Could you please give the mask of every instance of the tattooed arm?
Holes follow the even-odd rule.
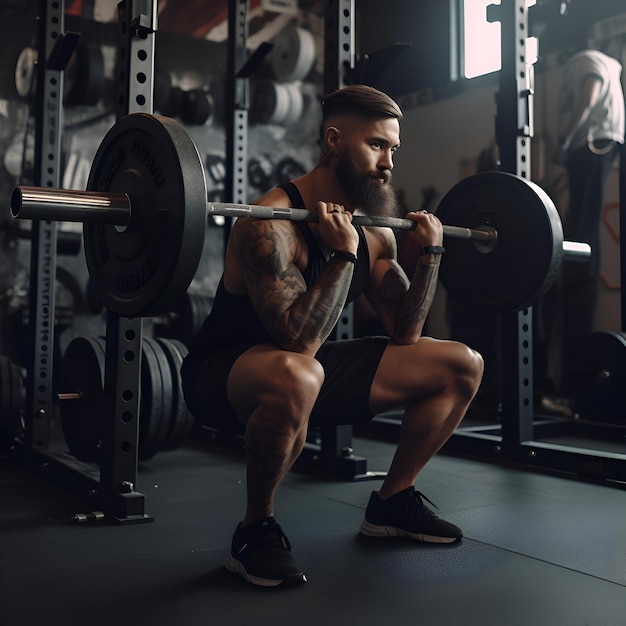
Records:
[[[400,344],[409,344],[419,340],[436,291],[441,256],[432,254],[420,255],[411,281],[396,260],[397,254],[395,238],[391,232],[385,229],[378,229],[373,238],[377,254],[366,295],[388,332],[393,342]],[[417,214],[408,215],[419,215],[417,234],[413,237],[423,245],[441,245],[442,232],[438,220],[431,215]]]
[[[308,289],[299,267],[304,265],[307,259],[305,247],[299,231],[292,222],[277,220],[240,220],[232,235],[232,244],[244,276],[247,292],[257,313],[276,342],[286,350],[310,354],[315,354],[335,326],[344,307],[354,268],[353,263],[340,259],[334,259],[328,263],[316,283]],[[335,232],[347,231],[343,236],[334,238],[325,231],[334,227],[321,219],[319,228],[325,229],[323,235],[329,246],[350,251],[356,251],[357,236],[351,224],[351,216],[342,217],[332,216],[332,222],[344,221]]]

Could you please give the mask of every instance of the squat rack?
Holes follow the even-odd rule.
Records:
[[[442,451],[497,461],[597,482],[626,489],[626,454],[547,442],[550,437],[574,435],[580,437],[615,436],[626,442],[626,429],[560,419],[535,419],[533,377],[533,313],[530,307],[517,312],[502,314],[501,343],[502,356],[501,423],[481,426],[460,426],[444,446]],[[488,20],[501,22],[502,60],[496,104],[495,134],[500,156],[500,170],[530,179],[531,139],[533,135],[534,60],[529,57],[528,16],[527,0],[515,0],[488,7]],[[399,428],[397,412],[391,411],[375,418],[371,426],[364,429],[369,432],[390,431],[395,434]],[[626,275],[626,254],[621,250],[622,276]],[[625,297],[622,291],[622,316],[626,315]],[[624,194],[625,182],[622,175],[620,194]],[[469,413],[480,413],[471,406]],[[622,173],[625,166],[622,158]]]
[[[33,225],[30,284],[30,324],[32,345],[27,370],[27,390],[25,410],[25,435],[23,445],[16,451],[30,465],[57,479],[85,498],[91,511],[102,512],[119,524],[153,521],[145,512],[145,496],[136,490],[137,476],[137,454],[142,328],[142,318],[130,319],[108,314],[106,323],[105,394],[106,408],[111,417],[103,434],[103,451],[99,471],[94,467],[50,446],[53,411],[53,361],[56,257],[56,222],[36,221]],[[76,42],[76,37],[64,33],[64,0],[52,0],[41,4],[39,43],[39,74],[36,113],[36,183],[45,187],[59,187],[62,118],[63,72]],[[139,0],[122,0],[119,4],[120,44],[118,50],[118,64],[116,114],[118,119],[128,113],[152,111],[154,48],[157,25],[156,3]]]
[[[108,312],[106,321],[105,400],[111,418],[103,435],[103,451],[99,469],[51,446],[51,426],[54,409],[53,394],[53,359],[57,223],[53,221],[35,221],[33,225],[33,243],[31,249],[30,322],[32,343],[27,370],[27,388],[24,441],[18,444],[16,453],[28,463],[71,489],[86,500],[88,508],[121,524],[153,521],[145,511],[145,496],[136,490],[140,380],[142,348],[142,318],[128,319]],[[36,185],[60,188],[63,72],[79,37],[64,31],[64,0],[52,0],[41,4],[40,45],[39,83],[43,87],[37,91]],[[120,42],[118,47],[116,116],[118,120],[128,113],[152,113],[155,40],[158,16],[156,3],[149,0],[123,0],[118,4]],[[245,170],[249,72],[255,63],[254,58],[244,64],[248,0],[229,0],[229,86],[227,101],[231,108],[231,117],[227,121],[227,157],[231,169],[230,196],[243,203],[246,190]],[[331,0],[326,16],[326,90],[330,91],[344,85],[354,66],[354,0]],[[302,456],[304,461],[331,473],[354,479],[374,476],[366,470],[366,460],[352,454],[352,427],[339,427],[322,431],[321,444],[307,443]],[[343,334],[351,332],[351,313],[342,316]]]

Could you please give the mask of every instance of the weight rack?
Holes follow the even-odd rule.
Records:
[[[98,511],[119,524],[149,522],[154,519],[145,513],[145,496],[136,490],[142,327],[142,318],[130,319],[108,314],[106,325],[105,394],[106,410],[112,415],[103,434],[103,451],[99,471],[95,466],[79,461],[69,454],[50,447],[53,410],[52,387],[56,258],[56,222],[38,221],[33,223],[30,283],[30,323],[32,343],[28,366],[24,445],[17,452],[27,463],[68,486],[87,501],[91,511]],[[58,187],[60,178],[60,142],[62,127],[63,73],[77,39],[64,33],[64,0],[50,0],[41,5],[39,58],[47,61],[38,65],[38,86],[36,113],[36,184],[45,187]],[[123,0],[118,4],[119,14],[120,42],[118,49],[117,118],[133,112],[152,113],[154,53],[157,24],[157,4],[138,0]]]
[[[517,312],[502,314],[501,343],[502,349],[501,424],[478,426],[460,426],[443,447],[444,452],[470,456],[601,483],[626,490],[626,454],[622,454],[547,442],[540,440],[560,436],[593,437],[618,437],[626,443],[626,427],[592,424],[563,419],[535,419],[533,373],[533,313],[530,307]],[[488,20],[501,22],[502,54],[495,129],[502,170],[530,179],[531,141],[534,131],[533,115],[534,75],[533,60],[528,58],[528,10],[526,0],[516,0],[488,7]],[[374,418],[372,425],[363,429],[367,432],[397,433],[401,416],[393,411]],[[623,179],[626,168],[622,157],[620,197],[624,197],[626,183]],[[626,254],[621,250],[622,276],[626,275]],[[626,315],[626,299],[622,291],[622,316]],[[481,410],[470,407],[469,414],[478,414]]]

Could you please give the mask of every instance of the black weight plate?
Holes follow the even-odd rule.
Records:
[[[563,252],[563,233],[560,217],[548,195],[537,185],[520,177],[504,172],[488,172],[471,176],[453,186],[440,202],[436,213],[444,225],[465,227],[474,229],[495,228],[498,234],[497,245],[489,252],[483,252],[480,244],[469,240],[445,237],[445,253],[442,260],[439,277],[449,294],[470,308],[491,313],[521,310],[533,304],[553,284],[559,270]]]
[[[207,197],[203,166],[195,145],[181,125],[169,118],[139,113],[125,116],[109,130],[98,149],[89,175],[88,190],[125,193],[130,197],[132,206],[130,224],[124,229],[109,225],[84,223],[84,246],[86,260],[94,290],[107,309],[123,317],[154,316],[167,313],[186,291],[197,270],[204,243]]]
[[[180,341],[161,338],[157,339],[167,358],[171,370],[172,380],[172,412],[169,430],[163,446],[163,450],[171,450],[177,448],[193,429],[195,422],[186,405],[182,389],[182,380],[180,369],[184,358],[188,352],[186,346]]]
[[[624,388],[626,377],[626,332],[600,331],[591,334],[579,343],[579,361],[573,367],[574,389],[574,411],[584,418],[612,423],[626,423],[626,394]]]
[[[60,419],[64,436],[69,450],[77,459],[87,462],[99,462],[101,453],[100,448],[104,426],[105,410],[102,400],[104,384],[105,354],[102,340],[91,338],[77,337],[70,342],[62,358],[59,385],[60,393],[82,393],[82,399],[67,399],[59,401]]]
[[[179,340],[186,343],[199,331],[201,326],[211,310],[213,302],[213,297],[187,292],[171,311],[170,324],[164,333],[167,337]]]
[[[66,71],[64,85],[65,89],[64,102],[65,106],[82,105],[96,105],[104,94],[105,86],[105,64],[102,49],[96,44],[80,42],[78,45]]]
[[[167,361],[159,344],[152,337],[142,337],[141,388],[138,445],[138,460],[146,460],[152,458],[162,447],[169,425],[172,408],[172,380]]]

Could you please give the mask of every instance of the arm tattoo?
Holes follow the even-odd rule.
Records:
[[[413,334],[416,327],[422,327],[432,304],[436,290],[439,268],[439,264],[423,264],[418,261],[413,278],[407,290],[405,281],[394,271],[390,269],[385,275],[381,283],[381,294],[386,301],[395,306],[396,313],[394,321],[393,336],[398,338]]]
[[[302,275],[292,260],[298,243],[293,229],[268,225],[257,229],[238,243],[241,260],[244,266],[250,298],[266,328],[279,344],[286,349],[298,352],[314,353],[336,325],[345,304],[353,271],[353,264],[344,262],[328,264],[314,285],[308,288]]]

